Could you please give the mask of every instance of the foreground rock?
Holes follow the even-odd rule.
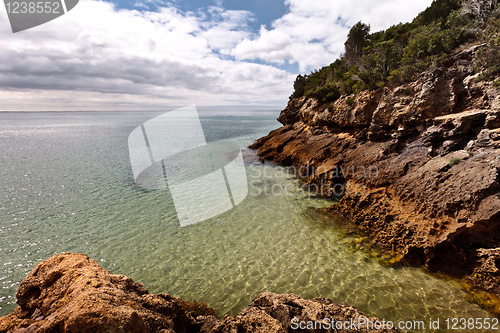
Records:
[[[300,330],[308,332],[333,332],[334,330],[321,329],[317,321],[323,321],[323,325],[332,325],[333,321],[343,321],[343,328],[335,332],[397,332],[389,329],[376,329],[382,321],[365,315],[356,309],[344,303],[337,304],[327,299],[304,300],[293,294],[282,295],[270,293],[262,293],[250,305],[234,317],[226,316],[222,321],[214,316],[199,316],[192,312],[186,312],[183,308],[183,300],[166,294],[150,295],[143,285],[123,275],[114,275],[100,267],[95,261],[82,254],[63,253],[38,264],[21,283],[17,295],[19,305],[10,315],[0,318],[0,332],[30,333],[35,332],[160,332],[218,332],[222,333],[259,332],[293,332],[292,325],[305,327],[315,325],[317,329]]]
[[[481,43],[450,57],[441,67],[422,73],[419,80],[393,89],[385,88],[374,91],[363,91],[354,97],[344,96],[331,105],[325,105],[312,98],[292,99],[278,118],[284,125],[250,147],[259,150],[259,158],[273,161],[278,164],[306,168],[302,173],[305,185],[320,195],[329,197],[344,194],[339,204],[331,206],[330,213],[344,216],[349,225],[370,238],[376,246],[391,254],[394,258],[465,279],[475,287],[500,297],[500,89],[491,82],[475,81],[474,57],[477,51],[486,46]]]

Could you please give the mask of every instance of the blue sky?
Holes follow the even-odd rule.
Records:
[[[293,82],[297,74],[306,74],[331,63],[344,51],[343,45],[350,27],[360,20],[371,25],[374,32],[398,23],[409,21],[430,4],[432,0],[377,0],[247,0],[243,1],[229,0],[206,1],[122,0],[112,2],[99,0],[80,0],[77,6],[65,15],[43,25],[13,34],[4,7],[0,9],[0,110],[166,110],[192,104],[200,107],[246,109],[284,109],[293,88]]]
[[[229,10],[241,10],[248,11],[254,14],[255,20],[250,24],[254,29],[258,30],[262,24],[270,28],[272,23],[273,22],[281,17],[286,13],[287,7],[283,1],[279,0],[249,0],[251,1],[240,0],[202,1],[204,0],[181,1],[175,1],[167,2],[170,6],[174,6],[184,12],[197,12],[201,11],[208,14],[208,8],[212,6],[219,6]],[[155,10],[163,6],[162,2],[154,1],[120,0],[122,1],[113,1],[120,8],[130,9],[147,8],[150,10]]]

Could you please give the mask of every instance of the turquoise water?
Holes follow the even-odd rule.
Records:
[[[332,205],[331,201],[312,197],[298,189],[295,179],[280,168],[257,162],[252,151],[244,150],[249,188],[249,196],[233,209],[207,221],[181,228],[169,192],[164,190],[142,191],[135,187],[128,155],[127,138],[133,129],[160,113],[156,112],[80,113],[0,113],[0,279],[0,315],[7,315],[15,306],[15,292],[20,282],[35,264],[57,253],[68,251],[85,253],[111,272],[127,275],[144,284],[151,293],[167,293],[187,299],[201,300],[225,313],[233,315],[246,306],[261,292],[294,293],[306,298],[326,297],[338,302],[347,302],[367,313],[392,322],[422,320],[428,329],[428,320],[440,318],[442,329],[446,318],[488,318],[493,316],[467,300],[467,296],[455,282],[437,279],[416,268],[404,267],[387,267],[359,245],[360,239],[344,233],[341,227],[321,214],[320,208]],[[202,117],[202,125],[208,141],[223,141],[235,143],[244,148],[279,125],[273,115],[209,116]]]

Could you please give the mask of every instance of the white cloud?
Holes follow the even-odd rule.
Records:
[[[0,88],[3,92],[0,109],[85,109],[106,108],[160,108],[170,105],[196,104],[202,106],[237,104],[242,106],[256,102],[282,108],[291,92],[294,75],[269,65],[262,65],[221,58],[216,51],[227,52],[249,35],[247,24],[252,18],[251,13],[243,11],[225,11],[219,8],[214,8],[211,15],[216,20],[209,22],[192,13],[182,13],[171,7],[156,12],[129,10],[116,10],[111,3],[99,1],[85,0],[66,15],[38,28],[12,34],[6,17],[0,17],[0,49]],[[72,95],[74,101],[68,102]]]
[[[260,59],[268,62],[280,64],[285,60],[291,63],[298,63],[301,72],[321,67],[334,61],[344,50],[344,44],[349,28],[360,20],[371,25],[372,31],[379,31],[397,23],[411,21],[416,15],[430,5],[432,0],[415,1],[411,0],[334,0],[327,1],[309,0],[285,0],[291,11],[273,23],[273,29],[269,31],[262,27],[258,36],[252,39],[245,39],[231,52],[238,59]],[[287,40],[286,44],[279,44],[279,42]],[[271,37],[272,36],[279,36],[279,40]]]
[[[220,5],[210,7],[206,13],[181,12],[169,4],[157,11],[117,10],[111,3],[93,0],[83,0],[71,11],[62,17],[36,28],[12,34],[5,10],[0,12],[0,110],[147,109],[194,104],[201,106],[230,105],[269,105],[278,108],[284,107],[291,92],[295,74],[277,68],[271,64],[298,63],[301,71],[313,69],[331,63],[343,49],[343,43],[348,30],[347,26],[361,20],[372,25],[374,31],[398,22],[410,20],[431,1],[413,2],[406,0],[382,0],[375,3],[363,0],[351,1],[287,0],[290,11],[272,24],[272,29],[261,28],[259,32],[253,34],[248,23],[256,19],[249,11],[224,10]],[[250,63],[255,60],[266,61],[271,65]],[[150,0],[156,3],[166,3],[159,0]]]
[[[279,30],[268,31],[263,27],[261,27],[260,36],[255,40],[245,39],[240,43],[231,51],[231,55],[235,56],[237,60],[246,59],[260,59],[281,64],[286,60],[290,60],[291,56],[289,49],[292,43],[292,40],[289,35]]]

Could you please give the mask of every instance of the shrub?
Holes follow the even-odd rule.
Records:
[[[420,25],[425,25],[435,21],[442,20],[448,17],[452,12],[460,7],[461,1],[459,0],[434,0],[428,8],[422,12],[413,20],[413,24]]]
[[[313,97],[321,101],[326,102],[332,102],[339,98],[341,94],[338,88],[333,84],[325,84],[327,85],[320,86],[313,90],[306,92],[305,96],[309,97]]]
[[[457,164],[461,162],[461,158],[454,157],[452,158],[451,158],[448,164],[450,168]]]
[[[189,301],[181,300],[181,305],[184,311],[189,312],[193,312],[197,315],[206,316],[211,316],[220,317],[219,311],[212,308],[208,306],[208,304],[195,300]]]
[[[425,59],[434,55],[442,56],[443,54],[452,50],[461,44],[466,42],[474,37],[473,35],[461,27],[447,29],[442,27],[441,24],[435,23],[418,28],[411,32],[412,36],[404,50],[403,59],[403,63],[409,64],[418,59],[428,62],[433,59]]]
[[[444,63],[455,48],[475,38],[477,42],[481,37],[474,34],[478,31],[482,31],[486,28],[487,35],[483,38],[490,41],[490,49],[475,61],[476,70],[487,72],[483,75],[491,79],[496,78],[500,72],[499,52],[500,46],[500,8],[496,17],[478,27],[460,11],[462,0],[434,0],[430,7],[416,17],[412,23],[399,24],[382,31],[370,33],[370,26],[358,21],[350,30],[345,44],[345,53],[332,63],[307,75],[299,75],[294,84],[294,90],[291,99],[303,96],[316,98],[325,103],[333,102],[343,95],[356,94],[365,89],[375,89],[387,86],[397,86],[414,80],[419,73]]]
[[[355,100],[355,96],[352,96],[346,99],[346,104],[351,105],[353,104]]]
[[[500,72],[500,47],[491,45],[478,51],[476,56],[475,63],[476,71],[481,71],[487,69],[475,80],[490,80],[497,76]]]

